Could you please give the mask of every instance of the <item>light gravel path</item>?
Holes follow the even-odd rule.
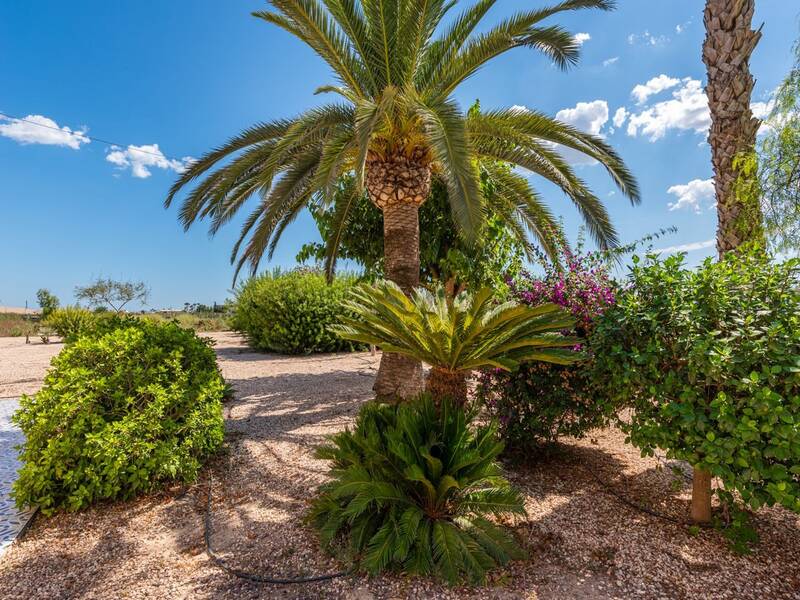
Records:
[[[360,599],[554,599],[588,598],[699,599],[800,599],[800,517],[778,508],[759,511],[754,521],[762,540],[750,556],[733,555],[721,533],[709,531],[693,537],[686,528],[650,517],[621,504],[586,472],[587,468],[627,498],[682,518],[688,510],[689,489],[673,490],[673,476],[652,459],[642,459],[615,429],[601,430],[589,439],[565,443],[554,457],[527,457],[524,466],[508,464],[509,476],[524,494],[529,517],[510,523],[530,557],[494,574],[486,587],[450,589],[432,580],[389,575],[371,579],[359,576],[306,586],[274,587],[249,583],[230,576],[211,565],[204,553],[202,521],[209,473],[214,473],[214,548],[237,568],[277,577],[325,572],[343,567],[320,551],[314,535],[302,520],[317,485],[326,479],[327,464],[312,457],[313,448],[327,435],[350,425],[361,404],[369,398],[377,358],[364,354],[282,357],[251,352],[233,334],[213,334],[222,372],[237,390],[236,399],[226,406],[226,444],[219,456],[210,464],[200,482],[183,494],[179,487],[133,501],[104,504],[77,514],[36,517],[29,531],[0,558],[0,599],[103,598]],[[1,357],[36,365],[35,352],[52,353],[52,347],[29,347],[5,356],[0,339],[0,385],[9,385],[4,370],[20,371]]]

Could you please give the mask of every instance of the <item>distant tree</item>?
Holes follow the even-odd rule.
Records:
[[[39,306],[40,306],[42,318],[46,318],[52,312],[59,307],[60,303],[59,299],[47,289],[43,288],[38,290],[36,294]]]
[[[149,290],[144,282],[123,282],[110,279],[99,278],[89,285],[84,287],[78,286],[75,290],[76,299],[85,300],[91,307],[107,306],[112,310],[118,313],[129,303],[135,301],[146,303],[149,296]]]

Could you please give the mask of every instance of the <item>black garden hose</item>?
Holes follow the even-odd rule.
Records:
[[[347,570],[332,573],[295,578],[283,577],[269,577],[244,571],[230,566],[214,552],[211,544],[212,528],[212,493],[213,479],[209,474],[206,510],[204,520],[204,533],[206,553],[213,564],[233,576],[257,583],[280,585],[303,584],[330,580],[350,575],[355,571],[355,565]]]

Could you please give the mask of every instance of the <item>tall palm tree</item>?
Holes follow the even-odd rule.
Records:
[[[589,135],[538,112],[517,110],[463,111],[451,96],[457,87],[490,60],[516,47],[536,48],[563,69],[576,62],[580,48],[570,33],[556,25],[542,25],[542,21],[557,13],[584,8],[612,9],[614,0],[565,0],[555,6],[517,13],[480,33],[475,32],[496,0],[481,0],[443,24],[444,16],[457,4],[456,0],[270,0],[273,10],[254,13],[256,17],[281,27],[311,47],[332,68],[337,84],[321,86],[317,91],[341,96],[338,102],[324,104],[292,118],[255,125],[195,162],[176,182],[165,201],[168,207],[180,189],[205,174],[181,205],[180,218],[187,228],[198,219],[210,218],[212,234],[218,230],[256,193],[261,200],[248,217],[231,255],[237,272],[247,263],[254,272],[265,252],[273,250],[282,233],[312,198],[329,202],[341,174],[355,173],[349,202],[343,202],[336,221],[344,223],[363,188],[384,216],[385,275],[408,293],[419,283],[419,242],[418,207],[427,199],[434,176],[445,181],[453,217],[467,240],[479,230],[484,216],[477,162],[500,161],[526,169],[555,183],[575,203],[595,240],[602,248],[617,244],[617,236],[604,207],[558,152],[562,147],[578,151],[602,164],[621,191],[635,203],[639,200],[638,186],[618,155],[598,136]],[[551,213],[525,177],[514,171],[494,169],[492,175],[501,202],[544,244],[555,223]],[[420,362],[385,352],[375,387],[377,395],[406,397],[422,389]],[[336,252],[335,234],[328,251]]]
[[[762,34],[751,29],[755,0],[707,0],[704,15],[706,34],[703,49],[703,60],[707,68],[707,93],[712,124],[708,139],[711,146],[718,216],[717,247],[720,256],[749,241],[758,240],[763,237],[762,214],[758,203],[737,197],[736,186],[739,174],[735,164],[736,157],[753,151],[760,122],[752,113],[750,105],[754,81],[749,69],[750,57]]]
[[[750,57],[761,36],[761,32],[752,30],[752,20],[756,0],[706,0],[704,19],[706,34],[703,47],[703,61],[707,68],[707,83],[706,90],[712,122],[708,139],[712,154],[718,217],[717,248],[720,257],[747,242],[763,239],[763,219],[758,200],[737,197],[736,190],[739,173],[734,159],[753,151],[760,122],[753,116],[750,105],[754,81],[749,69]],[[694,469],[691,515],[696,522],[711,522],[711,473],[702,469]]]

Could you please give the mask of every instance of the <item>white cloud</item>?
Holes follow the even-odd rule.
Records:
[[[755,102],[751,104],[751,109],[753,113],[754,117],[761,119],[767,118],[774,108],[775,104],[774,98],[772,98],[766,102]]]
[[[74,130],[66,126],[61,127],[53,120],[41,115],[29,115],[21,119],[14,119],[0,115],[0,136],[7,137],[23,144],[38,144],[62,146],[78,150],[81,145],[91,143],[86,134],[86,129]]]
[[[609,121],[609,109],[606,101],[597,99],[591,102],[579,102],[572,108],[562,109],[556,113],[556,119],[571,125],[582,131],[595,135],[601,135],[602,127]],[[588,165],[597,164],[595,160],[573,149],[558,146],[557,148],[565,160],[575,165]]]
[[[653,46],[663,45],[667,43],[671,40],[663,35],[655,36],[647,30],[640,34],[630,34],[627,39],[627,40],[630,45],[643,44]]]
[[[614,126],[618,128],[622,126],[626,120],[629,114],[625,107],[619,107],[615,113],[613,118],[613,122]]]
[[[665,73],[651,79],[644,84],[639,84],[634,87],[630,95],[635,99],[637,104],[643,104],[647,101],[649,97],[676,86],[680,83],[680,79],[668,77]]]
[[[716,246],[716,239],[710,239],[703,241],[693,242],[681,245],[673,246],[654,250],[655,253],[659,253],[670,254],[682,252],[689,252]]]
[[[671,129],[690,130],[701,134],[708,130],[710,123],[710,116],[707,97],[701,85],[700,81],[689,78],[684,78],[680,87],[672,93],[673,99],[659,102],[639,113],[631,115],[628,123],[627,134],[634,137],[640,134],[648,136],[651,142],[659,140]]]
[[[590,102],[579,102],[572,108],[562,109],[556,113],[555,118],[580,130],[595,135],[602,136],[601,130],[609,119],[609,111],[607,101],[598,99]],[[595,160],[577,151],[559,144],[547,143],[554,149],[568,162],[574,165],[588,165],[597,164]],[[529,110],[525,105],[513,105],[509,111],[524,112]]]
[[[130,145],[125,149],[113,145],[110,152],[106,156],[106,160],[121,169],[130,168],[134,178],[147,178],[152,174],[150,169],[153,167],[182,173],[193,160],[190,156],[179,159],[169,159],[162,153],[157,144],[138,146]]]
[[[575,35],[573,39],[580,47],[587,41],[591,40],[591,36],[589,33],[581,32]]]
[[[675,32],[680,35],[681,34],[686,31],[686,30],[692,23],[693,21],[690,17],[690,19],[683,23],[677,24],[675,27]]]
[[[685,208],[690,208],[696,213],[701,213],[702,202],[713,200],[715,196],[715,190],[713,177],[705,180],[695,179],[686,184],[681,184],[672,186],[666,191],[677,198],[677,202],[672,202],[668,203],[668,209],[671,211],[679,210]]]
[[[606,67],[610,66],[618,62],[619,60],[619,56],[615,56],[617,57],[612,57],[607,59],[602,62],[603,66]]]

